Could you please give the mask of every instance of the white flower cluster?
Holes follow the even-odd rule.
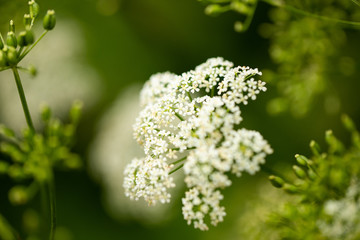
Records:
[[[352,183],[347,190],[345,197],[341,199],[337,200],[331,200],[327,201],[324,205],[324,212],[330,218],[326,221],[319,221],[318,224],[319,228],[323,235],[330,239],[345,239],[343,240],[357,239],[360,235],[360,180],[353,179]]]
[[[243,172],[254,174],[260,169],[259,165],[265,162],[265,155],[272,153],[272,149],[258,132],[244,129],[235,130],[242,120],[240,108],[240,103],[246,105],[250,99],[255,100],[257,95],[262,91],[266,91],[265,83],[259,80],[255,81],[254,76],[262,74],[258,70],[247,67],[233,67],[232,63],[221,58],[213,58],[192,70],[181,75],[175,75],[170,73],[156,74],[146,83],[141,93],[141,103],[144,108],[137,119],[134,128],[134,137],[144,148],[145,160],[134,160],[125,171],[127,176],[124,183],[127,197],[137,199],[141,196],[151,204],[169,201],[170,195],[165,193],[167,189],[174,186],[173,181],[169,174],[183,166],[185,175],[185,182],[189,189],[183,199],[183,214],[189,225],[193,223],[195,228],[207,230],[206,216],[210,217],[211,224],[216,225],[221,222],[226,214],[224,207],[219,206],[223,196],[219,190],[231,185],[227,173],[232,173],[238,176]],[[172,163],[167,162],[172,159]]]

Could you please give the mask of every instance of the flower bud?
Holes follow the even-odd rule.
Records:
[[[7,60],[6,53],[1,50],[0,51],[0,67],[4,67],[7,66]]]
[[[245,28],[243,23],[239,21],[236,21],[234,25],[234,30],[237,32],[243,32]]]
[[[14,32],[8,32],[7,37],[7,38],[6,42],[8,46],[11,46],[15,48],[17,47],[17,40],[15,35]]]
[[[37,69],[32,65],[31,64],[28,68],[29,71],[32,76],[36,76],[37,74]]]
[[[303,166],[307,166],[309,161],[310,160],[306,157],[302,155],[296,154],[295,156],[297,163]]]
[[[45,30],[52,30],[54,28],[56,23],[55,12],[54,10],[48,10],[47,13],[44,18],[43,22],[43,26]]]
[[[14,20],[10,20],[9,27],[9,32],[15,32],[15,25],[13,21]]]
[[[23,20],[25,28],[28,29],[32,26],[31,25],[32,20],[30,14],[25,14]]]
[[[26,204],[29,198],[28,194],[25,187],[21,186],[16,186],[12,188],[11,188],[9,192],[9,201],[14,205],[21,205]]]
[[[13,47],[9,47],[8,50],[7,55],[7,59],[10,64],[16,64],[18,59],[18,54],[15,48]]]
[[[223,12],[223,8],[220,5],[216,4],[210,4],[212,5],[208,5],[205,9],[205,14],[212,16],[215,16]]]
[[[283,179],[279,177],[272,175],[270,177],[269,175],[269,180],[273,186],[277,188],[281,188],[285,183]]]
[[[310,148],[315,156],[319,156],[321,151],[319,144],[317,143],[313,140],[310,142]]]
[[[283,188],[284,191],[290,194],[293,194],[298,193],[298,188],[296,186],[289,184],[285,183],[282,188]]]
[[[301,179],[305,179],[307,175],[306,174],[304,170],[298,166],[296,165],[294,165],[293,168],[293,170],[296,176]]]
[[[39,13],[39,11],[40,9],[38,4],[33,0],[32,0],[28,2],[30,14],[30,17],[33,19],[37,17]]]
[[[22,47],[27,46],[26,39],[26,32],[24,31],[22,32],[20,32],[18,36],[18,40],[17,40],[20,47]]]

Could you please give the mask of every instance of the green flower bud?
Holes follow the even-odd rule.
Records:
[[[303,166],[307,166],[309,162],[309,159],[306,157],[302,155],[296,154],[295,156],[297,163]]]
[[[26,32],[24,31],[22,32],[20,32],[18,38],[18,40],[17,40],[20,47],[28,46],[27,45],[26,40]]]
[[[6,42],[8,46],[11,46],[15,48],[17,47],[17,40],[15,35],[14,32],[8,32],[7,37],[7,38]]]
[[[321,151],[319,144],[317,143],[313,140],[310,142],[310,148],[315,156],[319,156]]]
[[[33,19],[37,17],[39,13],[40,8],[38,4],[33,0],[32,0],[28,2],[30,14],[30,17]]]
[[[30,14],[25,14],[23,19],[24,25],[26,29],[30,29],[32,20]]]
[[[310,168],[307,172],[308,175],[311,180],[315,180],[317,176],[317,175],[314,171],[314,170]]]
[[[4,67],[7,66],[7,58],[6,53],[1,50],[0,51],[0,67]]]
[[[281,188],[285,183],[283,179],[279,177],[272,175],[270,177],[269,175],[269,180],[273,186],[277,188]]]
[[[32,65],[31,64],[28,68],[29,72],[32,76],[36,76],[37,74],[37,69]]]
[[[294,165],[293,168],[293,170],[296,176],[301,179],[305,179],[307,175],[306,174],[304,170],[296,165]]]
[[[22,205],[28,202],[29,197],[27,191],[25,187],[21,186],[16,186],[12,188],[11,188],[8,195],[9,197],[9,201],[14,205]]]
[[[298,193],[298,188],[296,186],[289,184],[285,183],[282,188],[283,188],[284,191],[290,194],[293,194]]]
[[[236,21],[234,25],[234,30],[237,32],[243,32],[245,28],[243,23],[239,21]]]
[[[45,30],[51,30],[55,27],[56,23],[55,12],[54,10],[48,10],[47,13],[44,18],[43,22],[43,26]]]
[[[7,59],[10,64],[16,64],[18,60],[18,53],[14,47],[9,47],[8,50],[7,55]]]
[[[15,25],[13,21],[14,20],[10,20],[9,27],[9,32],[14,32],[15,34]]]
[[[354,123],[350,117],[348,115],[344,114],[343,114],[341,118],[342,121],[344,126],[350,131],[352,132],[357,130],[356,129],[356,128]]]
[[[210,4],[212,5],[208,5],[205,9],[205,14],[212,16],[214,16],[218,15],[223,12],[223,8],[220,5],[216,4]]]
[[[248,5],[242,2],[233,1],[230,5],[230,6],[233,10],[245,15],[249,14],[251,9],[250,8]]]

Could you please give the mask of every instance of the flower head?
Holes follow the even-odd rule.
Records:
[[[134,159],[125,172],[127,176],[124,183],[126,194],[135,199],[142,197],[151,204],[155,201],[167,202],[171,197],[164,192],[168,188],[173,186],[171,179],[168,175],[174,171],[168,171],[173,165],[167,162],[172,158],[174,165],[183,163],[185,175],[185,182],[189,188],[183,200],[183,214],[188,223],[193,223],[195,228],[203,230],[209,229],[205,220],[209,215],[211,224],[215,225],[223,220],[225,213],[224,207],[220,206],[220,201],[223,197],[220,190],[232,184],[227,173],[232,173],[238,176],[243,172],[254,174],[260,169],[259,165],[265,162],[265,155],[272,153],[272,149],[258,132],[244,129],[235,130],[242,120],[240,108],[241,104],[246,105],[251,100],[255,100],[259,93],[266,90],[265,83],[259,80],[255,80],[254,76],[262,74],[258,70],[247,67],[233,67],[233,63],[220,58],[211,58],[191,71],[178,75],[167,73],[153,75],[145,85],[141,93],[141,103],[144,107],[134,125],[134,136],[138,143],[143,146],[146,157],[142,160]]]

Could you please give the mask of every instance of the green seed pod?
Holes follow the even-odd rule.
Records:
[[[38,4],[33,0],[32,0],[28,2],[30,14],[30,16],[33,20],[34,19],[38,16],[40,8]]]
[[[243,32],[245,28],[243,23],[239,21],[236,21],[234,25],[234,30],[237,32]]]
[[[29,71],[32,76],[36,76],[37,74],[37,69],[32,65],[31,64],[28,68]]]
[[[18,59],[18,53],[14,47],[9,47],[8,49],[7,56],[8,62],[11,64],[16,64]]]
[[[7,66],[7,60],[6,53],[1,50],[0,51],[0,67],[4,67]]]
[[[321,151],[319,144],[317,143],[313,140],[310,142],[310,148],[315,156],[319,156]]]
[[[26,39],[27,45],[30,45],[34,43],[34,35],[32,31],[28,30],[27,32],[26,30]]]
[[[210,4],[212,5],[208,5],[205,9],[205,14],[212,16],[214,16],[218,15],[223,12],[223,9],[221,5],[215,4]]]
[[[306,157],[302,155],[296,154],[295,157],[298,164],[303,166],[307,166],[309,161],[310,160]]]
[[[15,25],[13,21],[14,20],[10,20],[9,27],[9,32],[14,32],[15,34]]]
[[[18,40],[17,40],[20,47],[22,47],[27,46],[26,37],[26,32],[24,31],[22,32],[20,32],[18,36]]]
[[[23,19],[24,25],[26,29],[30,29],[32,20],[30,14],[25,14]]]
[[[283,186],[285,183],[283,179],[279,177],[272,175],[270,177],[269,175],[269,180],[274,187],[279,188],[283,187]]]
[[[7,38],[6,42],[8,46],[11,46],[15,48],[17,47],[17,40],[15,35],[14,32],[8,32],[7,37]]]
[[[293,194],[298,193],[298,188],[296,186],[289,184],[285,183],[282,188],[283,188],[284,191],[290,194]]]
[[[47,13],[44,18],[43,22],[43,26],[45,30],[51,30],[55,27],[56,23],[55,12],[54,10],[48,10]]]
[[[293,170],[296,176],[301,179],[305,179],[307,175],[306,174],[304,170],[296,165],[294,165],[293,168]]]
[[[16,186],[12,188],[11,188],[8,195],[9,197],[9,201],[14,205],[22,205],[28,202],[29,197],[26,188],[23,186]]]

